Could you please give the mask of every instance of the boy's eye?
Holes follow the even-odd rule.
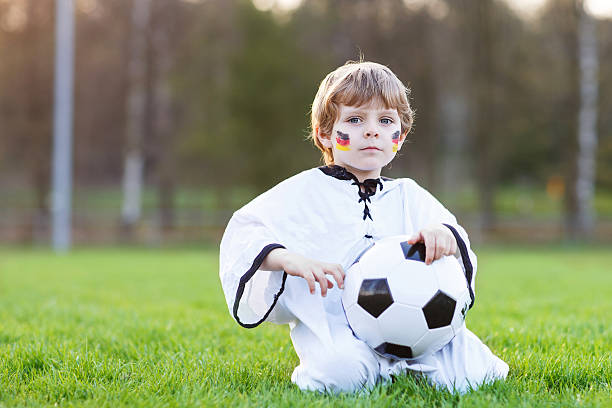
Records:
[[[394,122],[389,118],[383,118],[382,117],[381,122],[385,124],[390,124]]]
[[[360,119],[356,117],[351,117],[353,118],[349,118],[348,121],[348,122],[353,123],[358,123],[358,122]]]

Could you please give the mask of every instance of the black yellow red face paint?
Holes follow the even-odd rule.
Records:
[[[397,152],[398,150],[398,145],[400,137],[400,131],[396,131],[396,132],[392,134],[393,152]]]
[[[336,142],[336,147],[338,150],[349,151],[350,149],[350,139],[349,134],[344,133],[339,131],[337,131]]]

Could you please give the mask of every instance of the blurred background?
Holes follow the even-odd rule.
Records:
[[[151,246],[217,244],[232,212],[271,186],[300,171],[322,164],[319,153],[308,139],[309,110],[320,81],[330,71],[349,60],[365,59],[388,65],[410,88],[416,119],[409,144],[382,174],[392,177],[411,177],[435,194],[455,214],[477,243],[612,242],[612,1],[606,0],[115,0],[75,0],[72,238],[76,245],[134,244]],[[51,242],[51,220],[55,30],[55,0],[0,0],[0,243],[7,245],[46,246]]]

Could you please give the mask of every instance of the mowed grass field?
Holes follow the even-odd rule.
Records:
[[[608,248],[476,248],[479,258],[476,306],[468,313],[467,326],[510,366],[509,378],[464,395],[455,395],[435,389],[407,375],[392,384],[379,385],[370,394],[331,396],[300,392],[290,381],[291,372],[298,362],[290,341],[288,327],[267,325],[251,330],[240,328],[229,316],[218,278],[218,252],[212,250],[179,250],[111,249],[77,250],[63,257],[41,250],[0,249],[0,407],[31,406],[171,406],[283,406],[287,407],[336,406],[356,407],[367,406],[458,406],[463,407],[612,406],[612,251]]]

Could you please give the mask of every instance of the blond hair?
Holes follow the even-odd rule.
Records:
[[[361,106],[376,100],[384,105],[385,109],[397,109],[400,118],[402,134],[407,134],[411,129],[414,118],[414,113],[409,104],[408,97],[410,91],[396,76],[388,67],[377,63],[364,61],[349,61],[330,73],[322,81],[313,102],[311,113],[311,128],[310,137],[321,152],[326,165],[334,164],[332,149],[324,147],[316,135],[316,128],[321,134],[331,135],[334,124],[338,117],[340,103],[347,106]]]

